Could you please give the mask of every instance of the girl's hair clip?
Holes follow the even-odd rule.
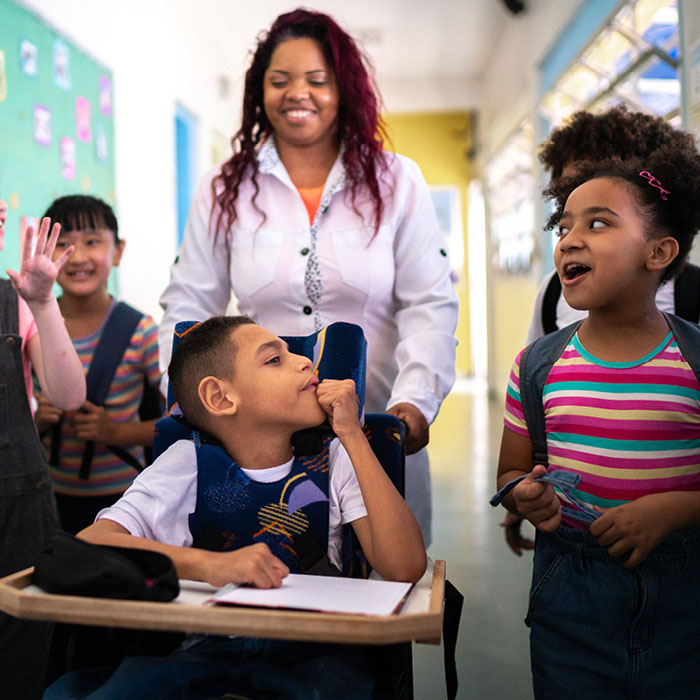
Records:
[[[667,201],[671,192],[662,187],[662,186],[658,179],[649,172],[647,171],[642,171],[638,174],[642,177],[647,179],[652,187],[659,189],[661,198],[662,200]]]

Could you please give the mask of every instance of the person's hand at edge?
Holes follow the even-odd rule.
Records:
[[[427,445],[429,441],[429,425],[427,420],[423,414],[417,407],[409,403],[405,402],[396,404],[387,409],[387,413],[395,416],[406,423],[408,430],[405,443],[407,455],[413,454],[417,452]]]
[[[521,525],[524,518],[518,516],[512,513],[507,512],[504,518],[499,524],[504,530],[505,539],[508,546],[516,555],[522,556],[522,550],[533,550],[535,547],[535,543],[533,540],[523,536],[521,532]]]

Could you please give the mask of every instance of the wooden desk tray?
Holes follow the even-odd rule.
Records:
[[[0,609],[14,617],[89,625],[186,632],[192,633],[231,634],[276,639],[381,645],[412,641],[439,644],[441,638],[445,577],[445,561],[436,560],[432,574],[428,572],[414,588],[400,614],[388,616],[359,616],[245,607],[203,605],[215,589],[201,582],[181,581],[181,593],[175,600],[167,603],[122,600],[48,594],[32,584],[33,567],[0,579]]]

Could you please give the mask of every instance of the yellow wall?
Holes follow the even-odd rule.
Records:
[[[513,362],[519,351],[524,347],[531,319],[539,283],[538,279],[534,274],[509,274],[496,271],[492,267],[488,287],[489,303],[489,388],[493,397],[497,399],[499,406],[503,405],[508,379]]]
[[[460,314],[456,333],[459,343],[457,351],[457,373],[462,375],[472,373],[469,330],[469,316],[467,268],[467,188],[470,178],[470,165],[466,155],[471,143],[471,121],[468,111],[452,112],[406,113],[393,113],[385,116],[388,132],[392,142],[393,150],[416,161],[429,185],[459,187],[463,222],[465,257],[463,273],[456,285],[460,303]]]

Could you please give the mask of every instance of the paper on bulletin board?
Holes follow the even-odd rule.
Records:
[[[700,133],[700,39],[690,47],[688,54],[688,64],[687,73],[689,85],[688,96],[688,129],[696,133]]]
[[[100,110],[103,115],[108,116],[112,116],[112,84],[111,79],[107,76],[100,76],[98,83],[99,87],[99,98]]]
[[[66,179],[72,180],[75,179],[76,173],[76,144],[74,140],[67,137],[63,137],[60,142],[61,176]]]
[[[108,158],[108,147],[107,136],[103,125],[97,124],[95,131],[95,147],[97,159],[101,162],[106,162]]]
[[[75,101],[76,136],[78,140],[89,143],[92,139],[91,116],[91,105],[89,100],[84,97],[78,96]]]
[[[58,39],[54,41],[53,56],[54,81],[57,86],[65,90],[70,90],[71,87],[69,48],[65,43]]]
[[[20,44],[20,66],[23,73],[32,76],[36,76],[38,72],[37,63],[37,46],[28,40],[23,40]]]
[[[5,101],[7,96],[7,85],[6,81],[5,60],[5,56],[4,51],[0,50],[0,102]]]
[[[51,146],[51,112],[45,105],[34,105],[34,118],[33,122],[34,134],[34,139],[37,144],[47,146]]]

